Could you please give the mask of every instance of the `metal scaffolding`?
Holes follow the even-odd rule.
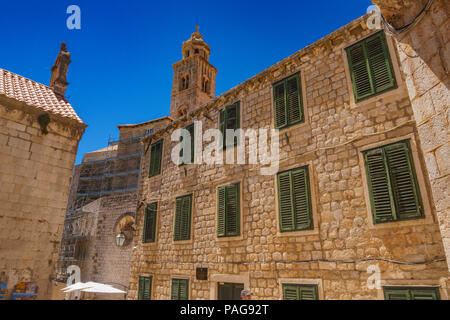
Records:
[[[128,137],[121,139],[108,138],[108,148],[98,151],[100,159],[84,161],[80,164],[80,168],[79,177],[73,177],[78,179],[76,187],[76,192],[75,199],[68,205],[67,216],[70,216],[80,211],[84,206],[101,197],[116,194],[138,191],[138,186],[140,167],[140,162],[142,154],[142,147],[139,143],[146,133],[138,136]]]

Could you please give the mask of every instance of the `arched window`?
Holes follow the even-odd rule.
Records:
[[[202,90],[205,92],[209,94],[210,89],[209,80],[208,78],[204,77],[202,83]]]
[[[185,84],[185,79],[183,76],[180,81],[180,91],[183,90],[184,90]]]
[[[184,90],[189,88],[189,75],[187,75],[183,77],[180,80],[180,91]]]

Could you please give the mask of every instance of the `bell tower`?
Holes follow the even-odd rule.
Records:
[[[215,97],[215,82],[217,69],[209,63],[210,49],[209,45],[204,42],[202,34],[198,31],[199,27],[197,25],[196,31],[192,33],[191,38],[183,43],[182,50],[182,60],[173,64],[174,71],[172,92],[171,97],[171,118],[176,119],[197,108]]]

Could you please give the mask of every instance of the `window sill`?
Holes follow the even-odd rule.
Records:
[[[383,92],[362,100],[356,103],[352,92],[351,91],[352,97],[350,103],[350,108],[351,110],[368,108],[376,106],[377,102],[382,100],[384,104],[394,101],[401,100],[404,96],[408,97],[408,93],[403,86],[397,86],[397,87],[387,90]]]
[[[417,226],[427,224],[434,224],[433,220],[430,215],[426,215],[418,218],[414,218],[406,220],[390,221],[392,222],[375,223],[373,222],[373,218],[371,219],[369,224],[369,228],[373,230],[380,229],[386,229],[413,226]]]
[[[277,236],[280,237],[306,236],[313,235],[319,235],[320,233],[318,228],[314,228],[316,229],[306,230],[296,231],[282,232],[278,230],[277,232]]]
[[[215,237],[216,242],[221,242],[219,243],[235,241],[239,241],[243,240],[243,235],[235,236],[231,236],[225,237],[227,236],[222,237],[218,237],[216,234],[216,239]]]
[[[281,128],[276,128],[274,125],[273,128],[279,130],[280,132],[285,130],[288,129],[302,125],[302,124],[306,124],[306,122],[304,118],[302,121],[292,124],[285,126]]]
[[[193,239],[188,239],[190,240],[172,240],[172,244],[174,245],[178,245],[191,244],[193,243]]]

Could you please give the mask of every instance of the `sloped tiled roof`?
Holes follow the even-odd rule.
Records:
[[[56,95],[48,86],[41,84],[6,70],[0,68],[0,95],[5,95],[5,96],[25,103],[30,106],[32,106],[47,112],[58,115],[62,117],[75,120],[83,124],[83,122],[76,113],[70,103],[63,98]]]

